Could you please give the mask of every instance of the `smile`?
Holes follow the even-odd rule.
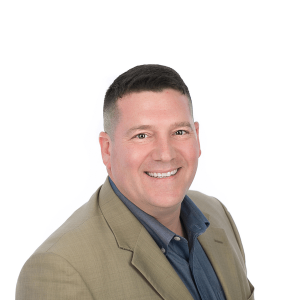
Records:
[[[158,178],[165,178],[173,176],[178,172],[179,168],[177,169],[176,169],[172,171],[165,173],[158,173],[144,172],[151,177]]]

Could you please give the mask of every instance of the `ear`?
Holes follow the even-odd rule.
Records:
[[[101,132],[99,135],[99,142],[101,149],[101,153],[103,162],[106,167],[107,171],[110,176],[111,172],[111,150],[112,144],[111,140],[109,136],[106,132]]]
[[[199,137],[199,124],[198,122],[194,122],[195,129],[197,137],[199,152],[199,158],[201,155],[200,140]]]

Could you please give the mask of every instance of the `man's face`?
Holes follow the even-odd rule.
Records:
[[[167,208],[177,209],[181,203],[194,178],[197,169],[198,159],[201,153],[198,134],[199,124],[192,120],[187,97],[176,90],[168,89],[159,92],[153,92],[147,91],[129,94],[118,100],[117,105],[120,113],[120,117],[114,133],[114,142],[107,136],[108,154],[104,160],[109,174],[121,193],[137,206],[149,214],[152,215]]]

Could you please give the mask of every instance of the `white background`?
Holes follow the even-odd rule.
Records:
[[[1,299],[14,299],[16,281],[22,266],[35,249],[81,205],[85,203],[107,176],[101,159],[97,136],[102,129],[102,113],[103,99],[107,88],[119,74],[138,64],[155,63],[166,65],[177,70],[189,87],[193,102],[195,119],[200,122],[200,138],[202,151],[198,172],[191,187],[221,200],[233,215],[240,232],[246,253],[248,276],[256,288],[256,299],[296,299],[299,295],[299,209],[299,162],[300,38],[300,1],[130,1],[7,1],[0,3],[0,89],[1,105],[0,110],[1,248]]]

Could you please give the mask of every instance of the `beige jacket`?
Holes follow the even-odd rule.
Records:
[[[107,178],[104,184],[94,194],[89,201],[80,208],[56,231],[38,248],[25,264],[21,271],[17,285],[16,300],[56,300],[61,299],[96,300],[100,299],[123,300],[127,299],[152,300],[158,299],[173,300],[192,300],[193,298],[167,259],[146,230],[114,193]],[[206,253],[223,287],[227,300],[254,300],[253,287],[247,278],[244,251],[237,229],[229,213],[223,205],[216,199],[191,190],[188,195],[200,209],[209,221],[210,225],[207,231],[199,237],[199,241]]]

